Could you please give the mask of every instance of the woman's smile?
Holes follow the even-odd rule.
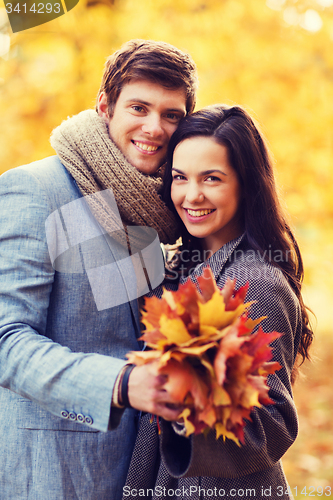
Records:
[[[195,209],[183,208],[189,220],[189,221],[193,221],[194,223],[199,222],[206,220],[208,216],[214,212],[215,212],[215,209]]]
[[[210,214],[211,213],[215,210],[213,209],[194,209],[184,208],[188,214],[192,216],[197,217]]]

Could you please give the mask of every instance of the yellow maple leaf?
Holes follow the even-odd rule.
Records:
[[[210,342],[210,343],[202,345],[195,346],[189,347],[177,347],[177,351],[181,353],[183,353],[189,356],[194,356],[199,357],[208,350],[218,346],[215,342]]]
[[[200,327],[204,325],[215,327],[217,330],[222,328],[221,324],[224,322],[224,316],[225,306],[223,297],[217,289],[212,296],[207,302],[198,304],[199,308],[199,315]]]
[[[213,389],[213,393],[212,398],[213,396],[213,402],[215,406],[227,406],[231,404],[232,402],[230,396],[226,390],[221,386],[217,384],[218,383],[214,381],[212,385]]]
[[[213,337],[217,332],[217,328],[214,326],[212,326],[204,324],[200,324],[199,329],[200,336],[206,339]]]
[[[204,335],[211,336],[214,332],[213,327],[216,330],[221,330],[230,325],[236,320],[250,307],[251,303],[241,304],[234,310],[230,311],[226,311],[223,296],[219,291],[215,291],[211,299],[205,303],[199,303],[200,335]]]
[[[163,313],[160,319],[160,329],[161,333],[165,336],[167,340],[162,339],[159,343],[162,347],[165,343],[172,344],[174,343],[178,345],[185,342],[191,340],[191,336],[190,336],[186,327],[183,322],[180,318],[169,318]]]
[[[255,327],[259,324],[265,319],[267,318],[267,316],[263,316],[259,318],[255,320],[248,318],[247,319],[245,323],[246,328],[247,327],[250,332],[254,330]]]
[[[193,424],[188,418],[191,414],[191,410],[189,408],[185,408],[181,414],[180,413],[179,419],[183,418],[185,429],[186,427],[186,436],[188,437],[195,432],[195,427]]]
[[[255,388],[249,383],[247,383],[244,388],[239,401],[241,405],[245,408],[250,408],[254,406],[256,406],[260,407],[261,405],[259,402],[259,391]]]
[[[227,438],[233,440],[239,447],[240,445],[240,443],[238,439],[234,434],[233,432],[227,430],[224,424],[220,422],[216,422],[218,423],[215,423],[216,437],[217,440],[220,436],[223,436],[223,439]]]

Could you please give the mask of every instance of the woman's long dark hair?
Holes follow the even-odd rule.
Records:
[[[309,358],[309,349],[313,339],[313,332],[310,326],[308,313],[302,298],[301,289],[304,273],[303,263],[299,248],[295,238],[281,208],[276,189],[272,163],[265,141],[248,113],[239,106],[214,105],[186,117],[181,123],[171,138],[169,145],[167,163],[164,175],[163,199],[180,220],[171,200],[172,166],[173,153],[178,144],[188,138],[199,136],[211,137],[218,143],[227,147],[230,163],[236,172],[241,186],[242,194],[242,208],[244,232],[250,246],[272,264],[280,268],[297,296],[301,307],[303,323],[301,340],[298,352],[303,361]],[[197,240],[188,233],[183,223],[180,221],[183,242],[183,246],[188,249],[201,246]],[[275,253],[285,256],[279,262],[269,257]]]

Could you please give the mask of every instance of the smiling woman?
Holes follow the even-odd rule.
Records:
[[[229,161],[227,148],[210,137],[200,136],[187,139],[181,142],[174,151],[172,173],[173,179],[171,189],[171,197],[178,214],[183,222],[187,230],[191,235],[202,239],[202,246],[204,250],[209,250],[213,253],[229,241],[241,235],[243,231],[240,210],[241,190],[238,176]]]
[[[182,121],[170,140],[165,175],[164,199],[177,216],[182,228],[183,245],[179,249],[164,285],[168,289],[174,289],[189,279],[200,286],[205,266],[210,266],[218,287],[222,288],[229,278],[236,280],[236,289],[249,285],[245,300],[252,303],[249,314],[252,320],[260,320],[264,332],[283,332],[273,343],[273,360],[281,366],[280,370],[268,376],[269,396],[273,402],[253,409],[249,420],[243,420],[238,408],[222,404],[215,410],[222,413],[227,431],[229,414],[244,424],[245,445],[239,446],[229,439],[216,438],[214,431],[205,436],[201,434],[187,438],[182,422],[172,424],[162,420],[160,436],[156,424],[149,423],[149,416],[143,416],[123,495],[134,489],[150,490],[151,498],[157,499],[160,491],[168,491],[168,498],[187,497],[189,491],[197,498],[206,492],[209,497],[229,496],[242,495],[250,490],[252,497],[277,496],[285,500],[292,497],[279,460],[297,436],[297,414],[292,398],[292,384],[297,356],[306,359],[313,335],[301,294],[303,267],[298,246],[278,203],[271,161],[263,139],[251,118],[241,107],[211,106],[188,116]],[[238,368],[245,379],[250,381],[249,368],[252,363],[247,362]],[[226,361],[226,376],[233,371]],[[246,398],[241,386],[236,392]],[[186,381],[179,378],[179,385],[186,386]],[[155,289],[154,293],[161,297],[161,289]]]
[[[280,270],[298,299],[302,312],[302,334],[299,347],[299,353],[303,360],[308,357],[308,349],[312,340],[312,332],[308,325],[309,319],[301,294],[301,287],[304,272],[302,259],[298,245],[283,212],[278,198],[270,155],[263,136],[249,114],[239,106],[214,105],[194,113],[183,120],[173,135],[170,141],[164,179],[164,198],[167,204],[180,218],[183,223],[181,228],[183,244],[182,250],[195,251],[209,251],[214,253],[243,233],[243,246],[246,242],[248,255],[254,251],[261,260]],[[277,254],[284,257],[276,259]]]

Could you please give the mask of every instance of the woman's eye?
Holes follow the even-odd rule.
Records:
[[[185,176],[181,175],[182,174],[178,174],[173,176],[173,181],[176,180],[184,180],[186,179]]]
[[[214,176],[209,176],[205,179],[210,182],[218,181],[222,180],[218,177]]]

